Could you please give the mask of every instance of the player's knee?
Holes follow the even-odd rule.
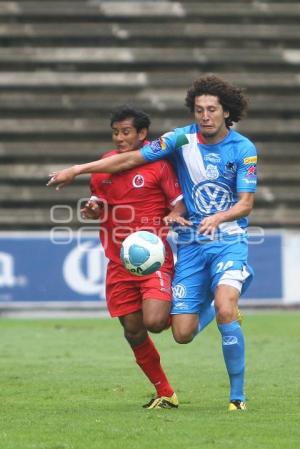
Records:
[[[173,335],[173,337],[176,342],[180,344],[186,344],[192,341],[194,337],[194,333],[187,329],[178,329],[174,328],[172,329]]]
[[[168,323],[168,317],[156,317],[152,316],[154,317],[144,317],[144,324],[147,330],[153,333],[159,333],[163,331],[167,327]]]
[[[142,343],[145,339],[147,335],[147,333],[146,329],[142,329],[134,331],[130,330],[129,330],[125,328],[124,333],[124,335],[130,346],[135,346]]]
[[[230,322],[234,319],[235,315],[235,311],[230,307],[222,306],[218,308],[217,313],[217,319],[218,323],[225,323]]]

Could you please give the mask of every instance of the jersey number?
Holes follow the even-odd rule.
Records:
[[[217,264],[217,268],[216,273],[218,273],[222,271],[225,271],[233,266],[234,262],[232,261],[227,261],[226,263],[222,262],[221,262]]]

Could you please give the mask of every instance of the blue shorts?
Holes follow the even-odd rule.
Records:
[[[235,238],[227,238],[226,240],[201,243],[195,242],[185,245],[179,245],[177,255],[177,262],[175,266],[175,273],[172,286],[173,296],[171,314],[198,314],[204,308],[213,301],[216,288],[219,284],[226,284],[238,287],[240,284],[242,293],[247,289],[253,277],[253,271],[247,263],[248,253],[248,244],[246,236],[240,239]]]

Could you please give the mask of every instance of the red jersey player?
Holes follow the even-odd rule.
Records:
[[[173,169],[167,161],[159,161],[130,169],[122,173],[110,174],[92,174],[90,183],[92,196],[82,212],[84,218],[100,218],[100,236],[106,255],[109,260],[106,281],[106,296],[108,309],[112,317],[118,317],[124,329],[124,335],[133,350],[137,363],[156,389],[156,397],[143,406],[147,408],[167,408],[178,407],[178,399],[165,374],[160,363],[160,356],[147,332],[159,333],[168,326],[171,301],[171,283],[173,272],[173,257],[171,249],[167,241],[167,225],[175,221],[184,225],[188,223],[182,216],[185,212],[181,191]],[[123,266],[120,259],[120,245],[126,236],[139,229],[147,230],[158,234],[165,241],[166,251],[166,260],[160,270],[151,275],[137,277],[128,272]],[[106,154],[105,157],[115,153],[122,153],[138,149],[143,145],[147,136],[150,123],[149,117],[143,112],[124,105],[116,111],[111,118],[112,138],[117,150]]]

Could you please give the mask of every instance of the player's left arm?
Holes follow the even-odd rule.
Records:
[[[251,212],[253,208],[254,202],[254,193],[250,192],[240,192],[238,202],[234,206],[223,212],[219,212],[211,216],[204,219],[201,223],[199,228],[199,232],[204,235],[209,235],[213,238],[217,228],[221,223],[226,222],[234,221],[243,217],[248,216]]]
[[[234,221],[247,216],[251,213],[254,203],[254,197],[256,189],[257,181],[256,167],[257,159],[256,149],[253,143],[247,139],[242,142],[242,147],[239,151],[239,156],[237,161],[236,190],[239,196],[239,198],[235,205],[225,211],[222,211],[215,214],[202,220],[199,228],[199,232],[205,235],[209,235],[213,238],[217,228],[221,223],[226,222]]]

